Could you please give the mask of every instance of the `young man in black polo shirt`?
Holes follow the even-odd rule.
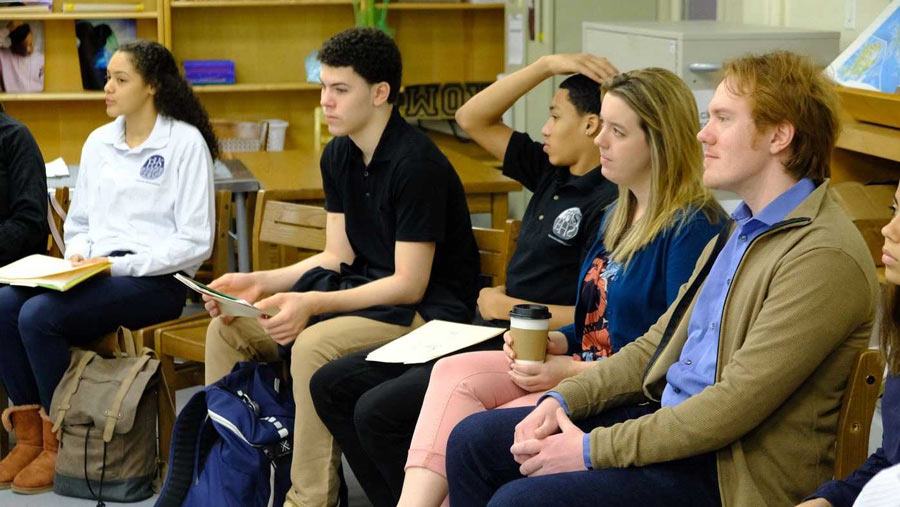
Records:
[[[503,159],[503,173],[521,183],[533,193],[525,212],[516,250],[507,268],[507,285],[482,289],[478,301],[478,310],[482,319],[508,321],[508,314],[514,305],[528,302],[548,305],[553,315],[551,329],[573,323],[575,297],[582,257],[597,234],[604,210],[618,195],[617,188],[600,173],[600,152],[592,142],[600,128],[600,103],[599,82],[618,72],[606,59],[588,55],[549,55],[493,84],[467,101],[456,113],[457,121],[470,137],[494,156]],[[555,75],[575,73],[561,83],[552,100],[548,118],[541,131],[544,143],[534,142],[525,132],[516,132],[502,122],[502,115],[520,98],[543,81]]]
[[[574,303],[582,257],[596,234],[604,208],[617,197],[617,188],[600,174],[600,155],[592,140],[599,131],[600,92],[599,81],[617,72],[607,61],[589,55],[558,55],[547,57],[491,85],[467,102],[457,113],[457,120],[472,138],[505,163],[503,173],[520,181],[535,193],[526,210],[517,248],[507,272],[507,286],[482,289],[478,304],[482,321],[508,323],[508,312],[515,303],[536,302],[551,306],[553,328],[569,324],[574,320]],[[397,504],[402,489],[407,452],[435,361],[413,366],[367,362],[368,349],[329,363],[313,376],[310,387],[316,410],[339,444],[367,496],[378,507]],[[551,75],[580,72],[562,83],[551,104],[550,117],[542,130],[546,144],[534,143],[525,133],[516,133],[501,123],[501,115],[522,95]],[[481,344],[465,351],[500,348],[498,341]]]
[[[45,167],[40,150],[28,129],[23,125],[5,114],[0,105],[0,239],[0,267],[31,254],[46,252],[48,232],[47,211],[48,203]]]
[[[335,137],[324,150],[321,161],[327,213],[326,251],[286,268],[248,274],[230,273],[211,283],[212,287],[253,302],[260,308],[280,308],[278,315],[264,320],[214,318],[207,333],[206,378],[208,384],[226,375],[237,361],[268,360],[277,357],[279,347],[290,347],[291,369],[296,410],[291,489],[285,505],[318,506],[336,505],[339,486],[337,471],[340,451],[313,409],[309,388],[310,377],[322,365],[345,354],[387,342],[434,318],[468,323],[474,315],[479,259],[462,185],[451,164],[425,135],[408,124],[395,109],[401,75],[401,55],[391,38],[375,29],[351,28],[327,40],[320,51],[322,92],[321,102],[330,131]],[[213,317],[220,313],[213,301],[207,301],[207,308]]]

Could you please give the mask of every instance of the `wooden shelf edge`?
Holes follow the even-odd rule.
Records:
[[[172,0],[171,8],[235,7],[282,6],[307,5],[351,5],[350,0]],[[403,3],[389,3],[386,7],[390,10],[504,10],[505,3],[442,3],[420,2],[405,2]],[[376,4],[377,9],[383,8],[382,4]]]
[[[841,149],[875,156],[886,159],[900,162],[900,129],[896,129],[873,124],[845,121],[842,126],[842,131],[836,142],[836,147]]]
[[[406,2],[404,3],[389,3],[387,7],[390,10],[497,10],[495,9],[503,10],[506,4],[502,3],[441,3],[419,2]],[[383,8],[380,4],[376,4],[376,8]]]
[[[119,12],[24,12],[4,14],[0,9],[0,16],[4,20],[25,20],[29,21],[44,20],[48,21],[59,20],[100,19],[156,19],[160,17],[159,12],[137,12],[133,11]]]
[[[104,92],[100,91],[83,91],[79,92],[52,92],[30,93],[0,93],[0,103],[7,102],[27,102],[50,101],[80,101],[84,100],[88,101],[99,100],[103,100],[105,96]]]
[[[312,5],[336,5],[347,6],[351,5],[351,0],[173,0],[170,4],[172,8],[193,8],[216,7],[244,7],[277,6]]]
[[[230,85],[198,85],[193,87],[194,93],[220,93],[243,92],[284,91],[296,91],[317,90],[321,90],[321,85],[314,83],[242,83]]]
[[[198,85],[193,88],[195,92],[200,94],[209,93],[252,92],[281,91],[296,91],[319,90],[321,86],[314,83],[262,83],[257,84],[215,85]],[[79,92],[51,92],[29,93],[0,93],[0,102],[72,101],[87,100],[103,100],[105,95],[103,91],[83,91]]]

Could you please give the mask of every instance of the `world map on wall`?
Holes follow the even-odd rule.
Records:
[[[891,93],[900,92],[900,43],[900,0],[895,0],[882,13],[869,28],[860,35],[830,66],[829,70],[834,79],[842,85]]]

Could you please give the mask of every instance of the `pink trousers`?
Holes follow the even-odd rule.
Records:
[[[448,438],[455,425],[469,415],[496,408],[507,408],[534,405],[544,392],[531,393],[517,386],[509,377],[509,362],[503,351],[481,351],[450,356],[437,362],[432,372],[429,385],[413,436],[405,468],[422,467],[446,477],[445,458]]]

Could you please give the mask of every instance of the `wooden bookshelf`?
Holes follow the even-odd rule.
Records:
[[[864,183],[883,182],[896,182],[900,177],[900,94],[889,94],[849,88],[839,86],[838,90],[843,108],[842,127],[832,158],[832,181],[859,181]]]
[[[495,3],[449,3],[415,2],[393,3],[387,5],[388,10],[498,10],[503,10],[505,6],[503,2]],[[382,4],[376,4],[376,8],[383,8]]]
[[[19,12],[3,13],[0,8],[0,16],[4,21],[17,20],[33,21],[58,20],[99,19],[156,19],[160,16],[158,12],[141,12],[133,11],[111,12]]]
[[[78,164],[82,146],[89,133],[101,125],[112,120],[106,115],[103,101],[104,95],[102,91],[84,90],[82,86],[74,24],[77,19],[136,19],[137,34],[139,38],[161,41],[164,35],[165,12],[164,5],[165,0],[143,0],[144,11],[110,12],[62,12],[63,0],[54,0],[51,12],[45,12],[0,14],[0,18],[9,20],[42,21],[44,37],[44,90],[40,93],[0,93],[0,101],[7,113],[25,124],[34,135],[45,159],[50,160],[61,156],[69,163]],[[121,3],[123,0],[85,0],[94,3]]]
[[[350,0],[171,0],[171,8],[175,9],[184,8],[236,7],[286,6],[339,5],[351,5]]]
[[[283,6],[324,5],[351,5],[350,0],[172,0],[171,5],[172,9],[187,8],[234,7]],[[487,3],[449,2],[445,3],[435,2],[390,2],[386,7],[391,10],[504,10],[505,4],[501,2]],[[378,3],[375,8],[384,8],[384,4]]]
[[[54,0],[52,12],[8,13],[3,19],[43,21],[45,38],[45,80],[43,93],[0,94],[0,100],[7,112],[29,126],[47,160],[62,156],[70,163],[78,164],[83,143],[90,131],[109,121],[102,103],[103,92],[82,89],[73,24],[76,19],[136,19],[138,37],[160,41],[172,50],[177,60],[228,59],[236,62],[236,85],[208,85],[194,87],[211,117],[256,121],[268,118],[282,118],[291,123],[287,131],[286,149],[305,149],[312,146],[314,108],[318,105],[320,85],[306,82],[305,59],[329,37],[356,24],[350,0],[144,0],[143,12],[62,12],[62,0]],[[403,84],[491,81],[503,70],[504,44],[504,4],[406,2],[389,4],[388,24],[395,32],[395,38],[403,56],[404,69]],[[123,0],[89,0],[116,3]]]
[[[303,91],[320,90],[322,85],[315,83],[309,83],[301,82],[295,83],[289,82],[287,83],[248,83],[225,85],[197,85],[193,87],[194,92],[199,94],[214,93],[258,92],[291,91]]]
[[[172,0],[167,4],[166,41],[178,60],[228,59],[235,62],[236,85],[196,86],[196,91],[212,117],[253,121],[269,118],[279,118],[290,122],[286,136],[286,149],[308,149],[312,147],[314,122],[313,110],[318,104],[320,86],[306,82],[305,60],[330,36],[355,24],[352,6],[348,0]],[[388,24],[403,55],[403,84],[493,81],[503,68],[504,44],[503,4],[437,3],[389,3]],[[265,7],[250,12],[247,7]]]
[[[69,101],[104,100],[104,92],[100,91],[81,91],[83,92],[59,93],[50,93],[46,92],[40,93],[20,93],[4,94],[0,95],[0,102],[8,103],[11,102],[48,102]]]

